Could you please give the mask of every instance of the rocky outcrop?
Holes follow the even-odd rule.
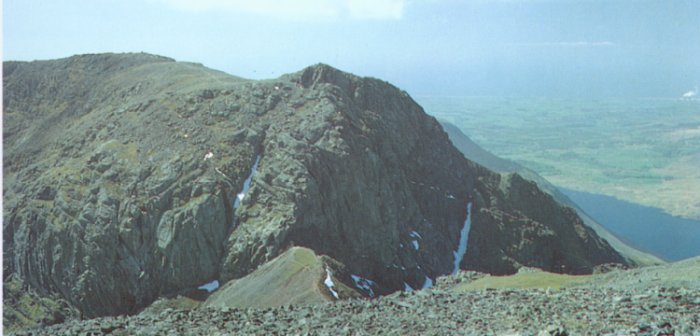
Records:
[[[610,247],[607,242],[592,234],[592,230],[588,228],[572,208],[561,206],[547,193],[540,190],[535,183],[524,179],[517,174],[505,175],[499,180],[499,184],[487,184],[486,188],[492,188],[481,194],[491,195],[490,199],[485,199],[478,203],[483,204],[474,220],[469,238],[469,247],[466,269],[485,270],[493,274],[512,274],[523,266],[532,266],[560,273],[583,274],[591,273],[594,266],[601,264],[611,256],[606,252]],[[625,259],[618,257],[618,262]]]
[[[352,274],[372,282],[370,288],[378,295],[404,289],[429,286],[435,277],[465,267],[506,274],[524,265],[560,272],[587,273],[597,264],[626,261],[584,224],[571,209],[559,206],[550,196],[516,175],[504,177],[468,160],[453,146],[441,126],[404,92],[377,79],[357,77],[320,64],[271,81],[249,81],[191,64],[149,55],[105,54],[78,56],[54,61],[5,63],[5,210],[3,227],[5,268],[41,292],[61,294],[87,317],[137,312],[158,297],[193,288],[216,279],[222,283],[245,276],[293,246],[302,246],[337,260]]]

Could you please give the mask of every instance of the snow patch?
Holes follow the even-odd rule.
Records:
[[[366,279],[356,275],[351,275],[351,277],[357,288],[362,290],[366,292],[370,297],[374,297],[374,292],[372,288],[372,286],[376,286],[376,283],[374,281]]]
[[[198,289],[202,290],[206,290],[209,294],[210,293],[214,291],[220,287],[219,281],[217,280],[212,280],[214,281],[205,284],[198,287]]]
[[[414,238],[411,242],[415,250],[419,250],[420,247],[418,241],[416,240],[421,239],[422,241],[422,236],[418,233],[415,231],[411,231],[409,234],[410,237]]]
[[[459,270],[460,265],[462,261],[467,250],[468,237],[471,225],[471,214],[472,204],[470,201],[467,205],[467,217],[465,220],[464,225],[460,233],[460,239],[458,249],[454,253],[454,267],[453,274],[456,274]]]
[[[427,276],[425,276],[425,280],[423,285],[422,288],[423,289],[428,289],[432,287],[433,286],[433,282],[431,278]]]
[[[412,240],[412,243],[415,250],[419,250],[419,244],[417,240]]]
[[[414,291],[414,290],[410,285],[405,282],[404,283],[404,291],[407,292]]]
[[[250,189],[250,185],[253,177],[256,172],[260,159],[260,155],[258,155],[254,164],[252,168],[251,167],[251,172],[250,174],[244,182],[242,190],[238,193],[234,202],[233,206],[234,210],[238,209],[240,207],[241,203],[249,189]]]
[[[339,295],[338,294],[334,289],[334,283],[331,277],[331,273],[329,268],[327,266],[326,268],[326,272],[327,276],[324,282],[325,285],[336,299],[339,299]]]

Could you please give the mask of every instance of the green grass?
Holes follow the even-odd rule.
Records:
[[[578,285],[592,280],[594,276],[588,275],[572,275],[558,274],[539,271],[541,272],[523,273],[507,276],[488,276],[469,283],[461,284],[455,287],[455,291],[461,292],[482,290],[487,289],[519,289],[540,288],[545,289],[549,288],[554,289]]]
[[[291,304],[315,304],[331,301],[330,297],[322,282],[326,275],[324,265],[320,257],[307,248],[293,247],[278,257],[260,267],[252,273],[240,279],[232,280],[211,295],[205,304],[207,306],[224,306],[246,308],[262,308],[283,306]],[[346,287],[340,281],[334,280],[336,290],[340,293],[350,293],[354,291]]]

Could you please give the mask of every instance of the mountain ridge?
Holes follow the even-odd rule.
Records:
[[[6,208],[3,228],[5,273],[18,275],[31,287],[42,293],[58,293],[88,317],[134,313],[160,297],[218,279],[222,283],[242,277],[296,245],[342,262],[349,271],[374,283],[372,290],[381,296],[401,289],[426,287],[439,275],[452,273],[462,229],[470,220],[468,246],[459,267],[501,274],[512,273],[524,265],[557,272],[590,273],[597,264],[628,262],[569,209],[561,206],[533,183],[514,175],[505,177],[468,160],[451,143],[443,128],[403,91],[381,80],[353,76],[322,64],[268,81],[245,80],[202,67],[155,56],[110,54],[77,56],[55,61],[3,64],[10,69],[2,78],[7,91],[4,119]]]

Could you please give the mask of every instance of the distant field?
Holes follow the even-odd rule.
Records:
[[[592,99],[588,100],[531,98],[481,97],[432,97],[420,96],[415,98],[428,113],[451,122],[458,126],[478,144],[498,155],[515,161],[538,172],[554,184],[571,189],[608,195],[631,202],[660,208],[671,214],[700,220],[700,101],[683,101],[676,99]]]

